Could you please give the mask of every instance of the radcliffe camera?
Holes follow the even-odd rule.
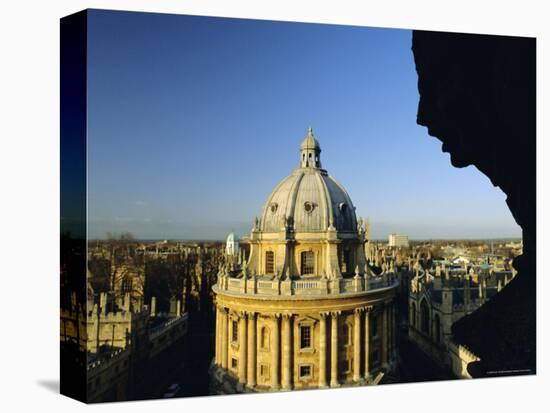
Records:
[[[535,169],[535,39],[519,37],[99,10],[86,10],[61,19],[61,290],[60,317],[61,393],[87,403],[325,389],[536,374]]]

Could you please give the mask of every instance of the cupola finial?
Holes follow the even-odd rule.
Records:
[[[308,129],[308,133],[302,142],[300,146],[301,158],[301,164],[300,164],[302,168],[321,168],[320,155],[321,149],[318,142],[314,137],[311,125]]]

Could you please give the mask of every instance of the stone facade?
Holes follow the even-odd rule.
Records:
[[[499,292],[513,279],[514,273],[510,271],[494,271],[486,265],[482,265],[468,268],[463,266],[442,267],[438,266],[433,270],[425,270],[417,263],[415,267],[415,277],[410,281],[409,302],[409,321],[408,336],[419,348],[442,366],[447,366],[458,378],[469,378],[470,376],[466,369],[467,363],[478,360],[478,357],[465,347],[457,344],[453,340],[452,325],[462,318],[478,309]]]
[[[130,310],[130,293],[126,294],[122,308],[118,311],[107,311],[107,293],[99,293],[100,300],[99,304],[93,304],[87,318],[87,351],[93,353],[97,352],[99,347],[103,345],[107,345],[114,348],[124,349],[129,344],[132,331],[132,322],[133,314]]]
[[[89,355],[87,370],[87,402],[90,403],[123,400],[127,398],[128,377],[130,366],[130,348],[124,349],[116,349],[101,357],[96,354]]]

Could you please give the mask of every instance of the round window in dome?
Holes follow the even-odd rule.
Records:
[[[312,212],[314,208],[314,204],[310,202],[305,202],[304,204],[304,208],[306,212],[310,213]]]
[[[272,203],[270,207],[271,212],[274,213],[277,211],[278,205],[277,203]]]

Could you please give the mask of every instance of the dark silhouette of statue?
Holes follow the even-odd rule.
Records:
[[[417,72],[420,97],[417,120],[418,124],[428,127],[428,134],[441,140],[443,152],[449,152],[454,167],[475,166],[506,194],[508,207],[523,231],[524,254],[516,258],[513,265],[519,273],[498,295],[471,315],[463,318],[452,326],[454,341],[467,346],[482,359],[468,366],[469,372],[475,377],[514,374],[534,374],[536,366],[536,275],[535,271],[536,223],[536,42],[534,38],[414,31],[412,45]]]

